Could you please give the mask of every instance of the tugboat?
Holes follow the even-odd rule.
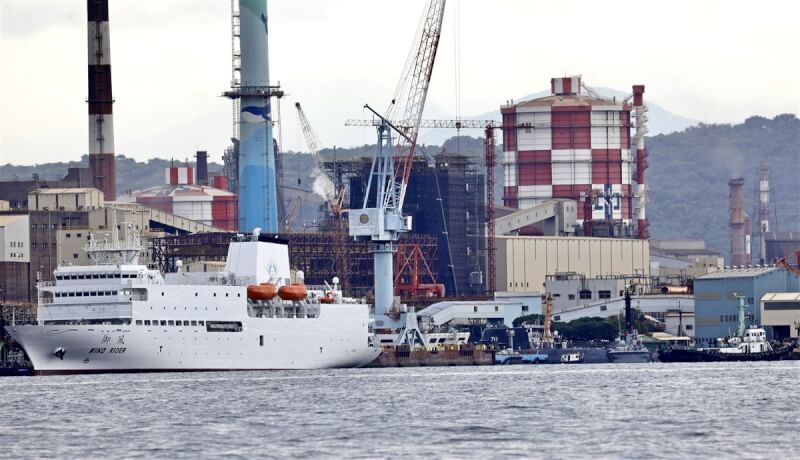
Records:
[[[650,351],[643,346],[641,340],[638,335],[638,331],[634,330],[632,322],[631,301],[630,289],[626,286],[624,299],[625,301],[625,331],[620,336],[615,347],[608,350],[607,353],[608,360],[613,363],[644,363],[652,361]]]
[[[746,297],[742,295],[736,295],[738,302],[738,324],[737,335],[724,339],[718,339],[719,346],[712,348],[669,348],[659,352],[658,359],[662,362],[709,362],[732,361],[770,361],[786,359],[791,352],[791,346],[784,346],[776,350],[771,345],[767,339],[765,329],[755,326],[745,327],[745,321]]]

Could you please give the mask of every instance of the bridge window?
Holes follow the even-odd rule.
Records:
[[[592,297],[592,292],[589,290],[583,290],[579,291],[579,298],[582,299],[591,299]]]
[[[610,299],[611,297],[611,291],[609,290],[602,290],[598,291],[598,298],[603,299]]]

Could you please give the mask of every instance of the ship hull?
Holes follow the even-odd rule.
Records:
[[[249,370],[338,368],[363,366],[374,360],[381,351],[371,344],[366,305],[330,305],[323,308],[318,318],[249,318],[242,320],[243,326],[240,331],[228,332],[210,331],[201,326],[81,325],[20,325],[6,328],[24,349],[33,364],[35,373],[40,375],[55,374],[122,372],[179,372]]]
[[[613,363],[646,363],[652,361],[650,351],[609,351],[607,354],[609,361]]]
[[[768,352],[754,353],[724,353],[712,350],[674,349],[660,351],[657,359],[662,362],[715,362],[738,361],[773,361],[782,360],[788,358],[791,348],[785,347],[780,349]]]

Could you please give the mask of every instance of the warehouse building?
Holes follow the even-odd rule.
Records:
[[[800,292],[790,292],[786,293],[770,293],[766,294],[761,298],[760,307],[760,312],[762,320],[761,325],[766,329],[768,336],[776,340],[797,339],[800,337],[799,331],[800,327]]]
[[[649,246],[646,240],[632,239],[616,239],[589,237],[506,236],[496,236],[497,256],[497,289],[512,292],[541,292],[544,287],[547,276],[555,273],[570,272],[588,278],[617,275],[634,275],[645,278],[650,276],[650,257]]]
[[[703,276],[695,280],[694,286],[695,298],[695,316],[696,338],[698,342],[710,345],[715,343],[717,338],[727,337],[736,332],[738,320],[738,304],[736,295],[746,296],[748,323],[761,325],[763,320],[761,315],[760,300],[768,293],[800,292],[800,278],[779,267],[771,266],[758,266],[743,268],[730,268]]]

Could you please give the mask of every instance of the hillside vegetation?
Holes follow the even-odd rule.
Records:
[[[800,122],[794,115],[785,114],[771,119],[755,116],[740,124],[703,124],[670,134],[648,138],[649,164],[647,178],[650,190],[650,201],[647,212],[651,225],[651,237],[655,239],[704,239],[709,247],[728,255],[729,249],[728,234],[729,202],[727,181],[733,177],[745,177],[745,211],[754,217],[755,189],[760,161],[765,160],[770,164],[772,197],[777,225],[773,225],[773,231],[800,231]],[[118,193],[160,185],[164,180],[164,169],[171,163],[167,160],[152,159],[142,163],[119,155],[117,162]],[[0,180],[29,179],[35,171],[41,178],[50,180],[62,177],[69,167],[88,165],[88,157],[84,156],[79,162],[41,164],[36,166],[0,165]],[[284,158],[287,185],[308,190],[312,188],[313,161],[309,155],[289,151]],[[423,147],[430,153],[459,152],[473,157],[483,164],[483,138],[462,136],[448,139],[443,146],[427,145]],[[335,154],[338,161],[356,157],[372,156],[375,145],[364,145],[353,148],[337,148]],[[300,221],[314,219],[321,200],[304,193]],[[498,204],[502,203],[502,167],[498,164],[495,173],[495,197]],[[334,159],[334,150],[324,148],[320,153],[325,159]],[[209,174],[221,171],[222,165],[209,163]],[[287,199],[297,194],[287,190]]]

